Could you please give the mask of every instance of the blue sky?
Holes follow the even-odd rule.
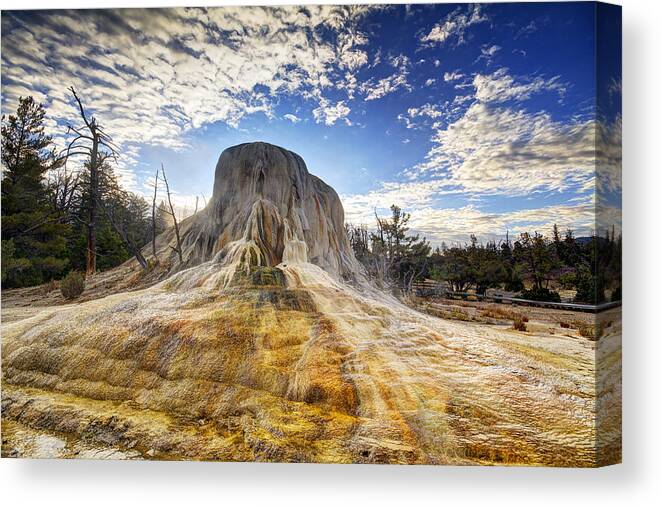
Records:
[[[192,211],[196,196],[210,196],[215,163],[224,147],[260,139],[299,152],[312,172],[334,187],[341,196],[348,221],[372,225],[374,208],[384,214],[393,203],[412,213],[411,226],[435,243],[465,241],[472,232],[484,240],[528,230],[547,231],[554,222],[583,234],[594,228],[595,190],[595,139],[602,139],[600,162],[608,210],[601,212],[619,227],[618,209],[621,124],[619,109],[621,82],[618,65],[599,66],[600,91],[595,90],[595,4],[580,3],[450,4],[404,6],[312,6],[308,7],[2,12],[2,111],[11,112],[20,95],[33,95],[48,106],[48,124],[60,145],[66,142],[63,126],[76,118],[68,87],[72,84],[125,153],[117,167],[127,188],[149,196],[151,178],[162,161],[166,165],[181,213]],[[617,27],[603,27],[604,39],[617,40]],[[605,48],[620,59],[618,44],[606,44]],[[597,91],[603,107],[597,116]]]

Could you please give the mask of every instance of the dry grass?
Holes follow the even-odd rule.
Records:
[[[573,329],[577,330],[580,336],[593,341],[598,340],[603,335],[604,329],[608,324],[612,324],[612,320],[610,323],[597,323],[592,320],[588,321],[580,320],[569,321],[561,320],[557,322],[562,329]]]
[[[480,311],[481,316],[495,319],[504,320],[510,320],[514,321],[519,320],[525,323],[529,321],[528,317],[510,309],[506,307],[494,305],[492,305]]]
[[[51,280],[40,286],[43,295],[47,295],[52,292],[57,291],[59,288],[59,282],[55,280]]]
[[[466,322],[469,322],[474,320],[472,316],[467,312],[457,308],[453,308],[447,309],[435,307],[430,305],[426,305],[423,309],[427,313],[436,317],[448,320],[454,320]]]
[[[590,340],[595,341],[599,339],[603,334],[603,325],[599,324],[589,324],[580,322],[576,322],[576,327],[580,335],[581,336]]]
[[[515,318],[513,321],[513,329],[514,329],[518,331],[523,331],[523,332],[527,331],[527,326],[525,321],[521,318]]]

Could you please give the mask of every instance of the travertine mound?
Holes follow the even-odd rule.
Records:
[[[226,149],[218,161],[213,197],[206,209],[181,223],[184,260],[182,267],[172,252],[173,231],[162,234],[158,241],[160,267],[168,278],[148,288],[72,304],[24,308],[10,316],[3,307],[2,338],[2,382],[3,456],[103,457],[361,463],[534,464],[592,466],[596,463],[595,390],[610,392],[599,411],[610,415],[619,405],[619,390],[608,381],[595,386],[594,343],[581,337],[551,334],[539,326],[534,336],[502,327],[441,319],[416,312],[366,283],[344,233],[342,206],[335,191],[310,174],[298,155],[266,143],[253,143]],[[602,339],[601,363],[618,367],[620,325],[612,324]],[[614,437],[601,446],[618,450]],[[118,272],[130,279],[128,263]],[[606,436],[616,432],[604,426]]]
[[[211,260],[224,265],[239,261],[254,265],[273,267],[281,263],[304,261],[317,265],[337,279],[362,279],[362,269],[354,257],[345,232],[343,208],[337,193],[320,179],[310,174],[302,157],[290,151],[264,142],[255,142],[234,146],[223,151],[216,166],[212,199],[204,210],[182,223],[182,247],[185,267],[191,267]],[[174,254],[167,244],[174,245],[173,231],[168,231],[160,245],[162,254],[175,260]]]

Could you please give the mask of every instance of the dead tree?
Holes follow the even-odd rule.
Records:
[[[122,224],[115,220],[112,214],[104,204],[102,200],[97,196],[97,205],[105,214],[108,220],[115,231],[120,237],[122,241],[131,254],[135,257],[143,269],[144,270],[148,270],[148,264],[141,252],[139,247],[132,241]]]
[[[67,171],[67,166],[54,169],[49,172],[47,188],[49,193],[50,202],[53,209],[60,213],[68,213],[72,207],[80,185],[80,179],[78,174]]]
[[[166,191],[170,210],[169,212],[173,219],[174,226],[177,245],[176,248],[170,245],[170,247],[177,252],[180,263],[183,263],[183,256],[179,231],[178,222],[175,214],[173,205],[171,199],[171,195],[168,182],[164,168],[162,163],[161,169],[163,177],[164,182],[166,187]]]
[[[157,170],[156,172],[154,186],[154,190],[152,206],[152,249],[153,257],[157,260],[156,245],[156,234],[157,236],[156,227],[156,204],[158,184],[158,179],[159,171]]]
[[[91,276],[96,270],[96,231],[97,211],[99,200],[99,171],[104,162],[112,156],[116,161],[117,147],[112,141],[111,137],[104,132],[94,117],[89,117],[85,110],[81,101],[74,88],[69,87],[78,106],[83,125],[77,127],[72,125],[68,126],[67,134],[72,132],[76,135],[59,157],[67,161],[70,156],[81,155],[89,157],[88,169],[90,173],[89,184],[89,206],[87,224],[87,251],[86,274]]]
[[[374,272],[379,283],[387,283],[391,269],[391,265],[388,246],[390,242],[390,238],[386,230],[388,225],[386,220],[380,218],[375,207],[374,211],[377,227],[377,233],[372,236],[372,248],[374,267]],[[388,242],[386,242],[386,236],[388,236]]]

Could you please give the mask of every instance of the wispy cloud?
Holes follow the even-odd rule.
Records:
[[[458,71],[454,71],[450,72],[445,72],[444,75],[444,81],[449,82],[451,82],[456,81],[464,77],[464,74]]]
[[[508,100],[516,100],[520,101],[529,99],[535,93],[554,91],[562,96],[566,91],[566,85],[560,81],[560,76],[555,76],[548,79],[538,76],[530,78],[526,77],[516,79],[509,74],[507,68],[502,68],[489,75],[479,74],[475,75],[473,82],[475,89],[475,95],[477,99],[483,102],[502,102]]]
[[[319,106],[313,110],[314,119],[319,123],[323,123],[328,126],[332,126],[339,120],[343,120],[347,125],[351,125],[351,121],[347,117],[351,111],[351,110],[343,101],[333,104],[329,101],[321,97]]]
[[[456,46],[465,43],[466,31],[471,26],[488,21],[487,16],[483,14],[482,8],[479,4],[475,4],[466,9],[462,7],[458,7],[449,14],[439,23],[434,26],[431,31],[421,37],[421,42],[427,46],[442,44],[448,41],[455,41]]]
[[[594,228],[594,206],[588,202],[583,203],[540,207],[500,213],[486,212],[473,205],[456,208],[429,208],[413,211],[411,221],[411,228],[425,236],[436,245],[443,241],[450,243],[456,242],[461,243],[469,240],[470,234],[475,234],[481,241],[503,239],[508,232],[511,238],[522,232],[537,231],[550,236],[553,225],[557,224],[561,230],[571,228],[579,235],[588,235]]]
[[[538,30],[537,24],[533,20],[531,22],[524,26],[518,29],[514,37],[515,40],[519,39],[519,38],[528,36]]]
[[[391,66],[395,69],[394,73],[386,77],[379,79],[371,79],[362,85],[361,89],[365,94],[365,100],[369,101],[381,98],[400,89],[406,89],[410,91],[411,87],[407,79],[409,72],[410,61],[408,57],[401,55],[390,59]]]
[[[149,194],[143,174],[138,173],[147,145],[185,151],[199,141],[200,130],[213,133],[217,122],[236,130],[229,137],[242,135],[251,116],[262,116],[288,131],[302,128],[330,130],[318,134],[320,146],[338,140],[330,131],[355,125],[377,142],[395,142],[402,155],[386,169],[374,169],[369,176],[390,180],[366,188],[367,177],[355,194],[342,196],[348,220],[372,222],[374,209],[396,204],[415,212],[412,226],[434,240],[461,240],[470,232],[487,235],[508,229],[544,227],[544,217],[551,213],[585,227],[588,207],[601,206],[607,218],[610,202],[587,203],[597,187],[605,195],[621,190],[621,120],[601,124],[590,115],[569,117],[564,106],[568,98],[584,100],[587,93],[581,83],[567,83],[560,67],[536,62],[527,75],[521,65],[532,65],[532,58],[521,58],[538,36],[536,22],[508,27],[508,36],[521,38],[514,55],[489,18],[496,19],[495,6],[436,7],[437,19],[407,13],[406,23],[388,45],[377,31],[378,10],[395,8],[348,6],[190,8],[141,10],[10,12],[2,18],[2,111],[14,110],[19,96],[31,95],[47,104],[49,131],[63,133],[62,125],[77,120],[77,113],[66,87],[74,85],[88,106],[123,150],[117,172],[128,187]],[[562,191],[566,206],[542,206],[539,210],[515,209],[530,198],[557,198]],[[179,210],[193,209],[195,196],[184,188],[175,198]],[[508,212],[492,214],[486,203],[517,201]],[[612,102],[621,94],[621,80],[612,80],[608,94]],[[61,147],[66,139],[59,133],[55,140]],[[366,160],[375,153],[359,150]]]
[[[437,131],[433,137],[434,147],[429,151],[426,161],[417,168],[423,173],[446,174],[455,183],[467,191],[483,194],[522,195],[541,190],[550,191],[562,191],[571,187],[581,186],[594,175],[594,157],[595,121],[574,120],[567,122],[554,121],[546,112],[531,113],[478,102],[474,102],[460,119]]]
[[[293,123],[297,123],[301,121],[301,119],[295,115],[290,113],[288,113],[283,115],[283,118]]]
[[[484,60],[486,61],[487,65],[491,64],[494,57],[503,47],[496,45],[486,45],[481,48],[481,53],[477,60],[477,61]]]
[[[555,120],[545,111],[533,112],[517,107],[508,107],[500,104],[509,101],[525,101],[536,93],[564,93],[565,85],[556,77],[547,80],[542,77],[515,79],[508,74],[507,69],[502,68],[490,75],[477,74],[473,80],[474,96],[465,96],[454,106],[461,108],[463,103],[472,101],[459,117],[445,124],[435,123],[432,127],[435,131],[432,137],[433,146],[426,155],[426,160],[408,174],[414,178],[420,174],[442,175],[454,184],[468,192],[479,194],[525,195],[537,191],[562,191],[572,188],[584,188],[595,176],[594,163],[596,126],[593,120],[576,118],[565,121]],[[410,122],[422,113],[433,118],[444,115],[448,109],[440,110],[431,104],[419,108],[408,108],[407,117]]]

